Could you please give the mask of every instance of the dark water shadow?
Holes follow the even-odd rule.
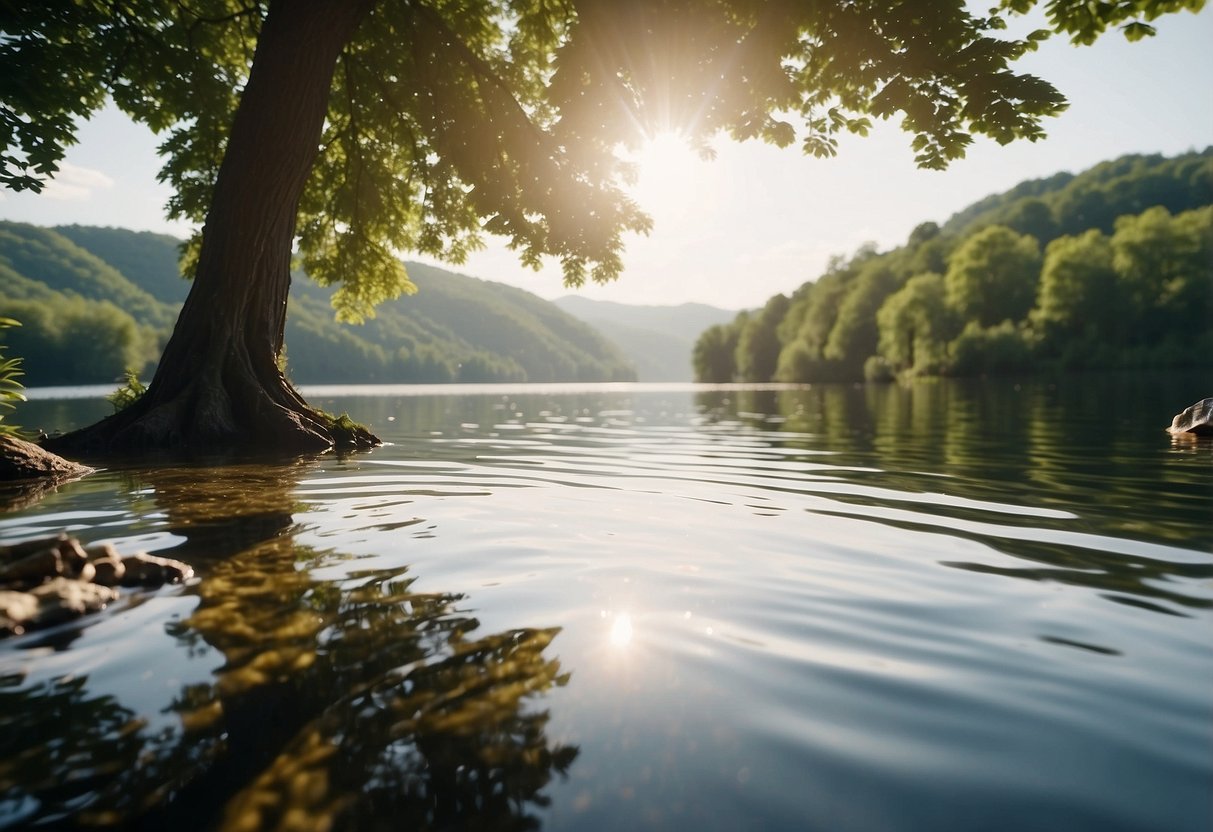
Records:
[[[138,713],[117,695],[91,693],[87,674],[28,683],[19,673],[0,677],[0,827],[189,829],[298,827],[352,829],[536,829],[548,782],[566,773],[579,752],[546,736],[549,713],[539,705],[544,691],[569,683],[557,660],[544,655],[559,629],[517,629],[484,635],[476,618],[460,609],[461,594],[416,592],[408,568],[358,571],[347,558],[296,544],[295,489],[311,465],[302,465],[201,467],[130,473],[130,484],[185,542],[166,553],[190,560],[202,578],[187,590],[199,599],[194,613],[165,627],[177,650],[214,657],[219,666],[206,682],[183,685],[162,715]]]

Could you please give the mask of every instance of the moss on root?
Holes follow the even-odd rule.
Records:
[[[324,421],[333,439],[335,450],[358,450],[371,448],[383,444],[366,426],[355,422],[345,413],[335,415],[322,411],[317,411]]]

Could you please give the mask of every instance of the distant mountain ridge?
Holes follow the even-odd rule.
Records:
[[[614,342],[634,364],[640,381],[691,381],[693,377],[691,355],[694,342],[701,332],[709,327],[732,321],[738,313],[704,304],[688,303],[674,306],[636,305],[591,299],[576,295],[567,295],[553,300],[555,305],[599,330]]]
[[[294,275],[285,337],[288,373],[296,383],[361,382],[531,382],[635,380],[635,371],[623,353],[593,328],[542,299],[523,290],[418,263],[405,264],[420,292],[380,305],[375,318],[358,327],[336,323],[328,300],[332,292],[300,274]],[[145,373],[158,356],[190,285],[177,272],[177,240],[169,236],[123,229],[76,226],[50,228],[0,221],[0,316],[15,317],[24,325],[2,333],[5,344],[25,359],[26,384],[108,383],[130,367]]]

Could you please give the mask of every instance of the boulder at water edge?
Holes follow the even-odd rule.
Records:
[[[1168,431],[1174,434],[1188,433],[1200,435],[1213,435],[1213,398],[1205,398],[1175,416]]]
[[[11,436],[0,436],[0,482],[7,482],[34,479],[46,479],[59,481],[76,478],[92,472],[91,468],[72,462],[49,452],[37,445]]]

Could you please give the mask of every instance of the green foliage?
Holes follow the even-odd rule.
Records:
[[[286,331],[291,375],[297,382],[623,381],[635,378],[627,359],[594,330],[527,292],[414,263],[408,266],[425,293],[383,304],[376,318],[357,328],[334,322],[330,293],[301,274],[295,276]],[[8,336],[27,358],[27,371],[42,384],[110,383],[132,367],[138,374],[147,372],[167,334],[116,308],[138,292],[148,300],[134,308],[146,312],[159,304],[154,320],[170,319],[188,283],[179,277],[177,239],[111,228],[67,227],[53,230],[0,222],[0,313],[20,317],[27,325]],[[54,292],[34,276],[54,272],[54,262],[69,257],[82,266],[73,288]],[[139,287],[116,270],[119,263],[136,270]],[[46,253],[49,265],[32,253],[18,260],[13,249]],[[28,274],[19,274],[4,264],[19,261]]]
[[[139,379],[136,371],[127,369],[124,374],[123,384],[110,394],[105,397],[113,407],[115,413],[122,411],[136,402],[146,393],[147,387]]]
[[[771,298],[758,314],[750,316],[740,328],[735,349],[735,361],[736,373],[742,380],[762,382],[771,380],[775,373],[782,345],[777,330],[780,322],[786,315],[790,305],[789,299],[780,293]]]
[[[568,285],[610,280],[620,272],[623,234],[648,231],[650,223],[621,187],[632,173],[621,150],[660,130],[678,130],[701,148],[717,133],[799,147],[817,157],[835,154],[840,134],[866,134],[874,118],[899,118],[921,167],[940,168],[962,155],[977,135],[1005,141],[1043,138],[1042,120],[1063,110],[1067,102],[1050,83],[1012,67],[1053,31],[1085,44],[1114,26],[1132,40],[1147,36],[1157,15],[1201,7],[1200,0],[1147,0],[1045,4],[1048,28],[1019,38],[1006,35],[1008,19],[1038,6],[1037,0],[1008,0],[983,14],[960,2],[913,5],[840,1],[790,4],[624,0],[615,3],[463,2],[414,3],[376,0],[340,50],[316,158],[299,205],[297,226],[302,266],[321,284],[340,287],[330,296],[344,320],[368,319],[375,304],[411,290],[410,278],[393,253],[406,249],[460,262],[486,232],[506,236],[525,264],[538,265],[547,255],[561,261]],[[116,4],[13,1],[0,19],[0,185],[38,191],[57,168],[78,124],[111,97],[120,109],[162,134],[170,216],[202,223],[208,212],[228,136],[268,16],[300,14],[288,4],[204,0],[179,5],[140,0]]]
[[[155,353],[155,339],[126,313],[107,301],[90,301],[77,297],[56,294],[45,300],[12,300],[0,295],[0,313],[21,319],[24,325],[19,329],[0,333],[5,343],[24,356],[26,374],[40,385],[104,383],[120,378],[128,367],[143,368]]]
[[[19,427],[3,421],[5,416],[14,410],[16,402],[25,401],[24,387],[18,379],[24,374],[21,369],[22,359],[18,357],[6,357],[4,349],[0,348],[0,435],[15,436],[21,431]],[[20,322],[12,318],[0,317],[0,330],[21,326]]]
[[[191,283],[184,279],[179,265],[181,241],[168,235],[133,231],[118,228],[71,225],[57,227],[52,230],[113,268],[125,279],[163,304],[170,306],[175,319],[177,306],[185,301]]]
[[[1154,340],[1177,331],[1192,333],[1208,328],[1213,299],[1213,206],[1173,216],[1160,206],[1133,217],[1123,217],[1117,221],[1112,239],[1113,263],[1126,295],[1125,304],[1139,312],[1137,323],[1142,339]]]
[[[813,284],[807,284],[795,293],[787,314],[778,331],[783,345],[776,367],[775,378],[781,381],[794,381],[845,375],[837,359],[826,358],[825,352],[840,315],[840,306],[856,286],[863,266],[877,256],[874,246],[863,246],[850,261],[840,257],[832,259],[826,273]],[[836,346],[843,342],[844,336],[841,329],[835,341]]]
[[[148,326],[166,331],[176,319],[177,307],[159,300],[127,279],[113,266],[54,230],[25,224],[0,221],[0,292],[9,297],[28,299],[49,298],[48,291],[93,300],[108,300]]]
[[[327,428],[334,438],[335,447],[339,449],[347,449],[359,447],[368,447],[378,444],[378,440],[370,432],[366,426],[352,420],[346,412],[336,415],[322,411],[318,411],[320,415],[327,424]]]
[[[1029,197],[1011,204],[1005,214],[1005,219],[1000,224],[1022,235],[1029,236],[1040,242],[1048,242],[1058,237],[1058,224],[1054,217],[1051,205],[1044,200],[1036,197]]]
[[[737,374],[735,362],[738,341],[740,334],[740,327],[734,324],[724,324],[708,327],[696,342],[693,350],[692,361],[696,380],[709,383],[725,383],[732,382]]]
[[[1204,6],[1204,0],[1105,0],[1099,3],[1079,2],[1051,2],[1046,5],[1046,16],[1052,29],[1069,36],[1071,43],[1089,45],[1111,27],[1118,27],[1127,40],[1134,41],[1154,35],[1154,29],[1147,23],[1164,14],[1185,10],[1196,12]],[[1036,4],[1030,0],[1000,0],[999,9],[1022,14]]]
[[[862,374],[863,360],[876,352],[878,340],[876,313],[886,299],[898,286],[897,278],[883,258],[870,260],[864,265],[852,286],[838,307],[838,313],[822,354],[824,358],[836,362],[856,375]]]
[[[25,357],[25,370],[41,385],[112,382],[128,368],[144,369],[152,363],[176,314],[175,306],[165,303],[131,283],[111,265],[54,230],[16,223],[0,222],[0,313],[22,319],[23,329],[1,336]]]
[[[889,382],[897,379],[897,374],[894,368],[882,355],[872,355],[864,362],[863,375],[865,380],[872,382]]]
[[[1050,243],[1046,251],[1042,273],[1038,305],[1033,317],[1034,325],[1040,330],[1048,345],[1064,342],[1083,341],[1116,344],[1123,343],[1131,330],[1133,309],[1128,306],[1122,284],[1113,266],[1113,255],[1110,239],[1097,229],[1092,229],[1080,236],[1059,238]]]
[[[1009,321],[1005,320],[995,327],[983,327],[976,321],[970,321],[951,345],[951,374],[963,376],[1019,374],[1032,371],[1033,352],[1029,334]]]
[[[835,258],[821,278],[798,289],[775,329],[783,345],[773,378],[791,382],[886,379],[907,375],[973,375],[1028,372],[1044,368],[1140,368],[1213,365],[1213,223],[1213,148],[1171,159],[1131,156],[1100,164],[1089,171],[1025,183],[964,210],[941,228],[929,222],[915,228],[905,246],[881,254],[866,245],[849,260]],[[1050,235],[1053,222],[1074,222],[1070,207],[1085,200],[1095,226],[1076,236],[1052,237],[1042,261],[1035,233]],[[1152,195],[1181,205],[1204,199],[1204,206],[1174,214],[1162,205],[1138,209]],[[1015,228],[985,222],[995,215],[1015,224]]]
[[[1032,307],[1036,296],[1036,281],[1040,272],[1041,260],[1038,242],[1032,237],[1018,234],[1002,226],[990,226],[968,237],[951,256],[945,279],[948,302],[965,320],[974,320],[986,327],[998,324],[1005,320],[1017,322],[1025,318]]]
[[[1094,228],[1111,235],[1117,217],[1140,213],[1154,206],[1162,206],[1172,213],[1179,213],[1213,203],[1213,147],[1203,151],[1184,154],[1168,159],[1160,155],[1128,155],[1099,164],[1077,175],[1062,173],[1043,179],[1026,181],[1004,193],[990,196],[962,210],[949,219],[943,229],[944,235],[965,236],[986,225],[1003,225],[1019,232],[1035,236],[1042,246],[1061,235],[1077,235]]]
[[[890,372],[926,375],[939,373],[946,367],[947,345],[954,336],[955,322],[954,313],[947,303],[944,277],[936,273],[928,273],[914,276],[901,289],[889,296],[876,314],[876,320],[879,331],[879,357]]]
[[[549,303],[514,287],[478,280],[419,263],[409,263],[408,268],[420,290],[417,294],[382,304],[374,318],[355,328],[333,322],[330,307],[332,288],[321,287],[299,274],[294,281],[285,337],[290,352],[292,377],[299,381],[339,381],[349,379],[352,368],[362,380],[396,382],[626,381],[636,378],[626,359],[601,335]]]

